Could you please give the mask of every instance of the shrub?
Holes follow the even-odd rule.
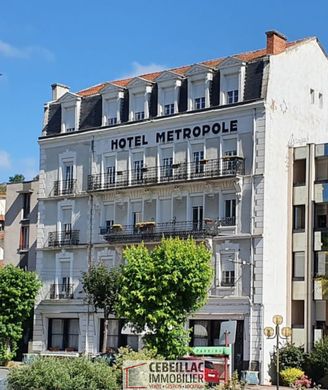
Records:
[[[24,365],[20,367],[10,370],[8,377],[8,390],[60,390],[103,390],[107,389],[116,390],[120,388],[118,382],[118,376],[121,373],[117,370],[114,370],[105,363],[99,362],[94,363],[87,359],[83,358],[38,358],[29,365]]]
[[[310,388],[312,382],[310,378],[307,377],[309,376],[303,375],[302,377],[294,382],[293,387],[296,387],[294,388],[299,389]]]
[[[288,343],[279,349],[279,364],[280,372],[288,368],[299,368],[303,369],[305,361],[305,356],[303,348],[295,346],[294,344]],[[273,356],[273,366],[276,367],[276,351]]]
[[[321,383],[321,379],[328,374],[328,337],[324,337],[324,338],[316,342],[313,349],[309,355],[307,361],[306,368],[307,366],[307,371],[315,382]]]
[[[280,375],[282,382],[283,385],[290,386],[296,382],[296,381],[304,376],[304,371],[298,368],[286,368],[280,372]]]

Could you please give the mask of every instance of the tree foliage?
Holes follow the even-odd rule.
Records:
[[[94,306],[96,311],[100,309],[104,311],[104,333],[102,351],[106,353],[108,332],[108,320],[110,314],[115,314],[115,306],[117,302],[118,293],[120,285],[120,279],[121,273],[120,268],[109,269],[103,264],[101,263],[96,265],[91,266],[87,272],[83,274],[83,288],[86,293],[88,302]]]
[[[308,356],[306,364],[307,368],[307,371],[313,380],[320,383],[322,378],[328,375],[328,338],[327,336],[322,339],[317,341],[314,345],[313,349]]]
[[[193,239],[183,240],[178,238],[162,239],[162,243],[150,251],[143,244],[136,246],[128,247],[123,254],[127,264],[123,267],[121,286],[118,303],[118,311],[120,316],[124,317],[140,332],[146,330],[145,341],[148,348],[153,349],[167,358],[173,358],[183,355],[188,351],[189,331],[185,329],[185,323],[189,314],[195,311],[205,303],[209,286],[211,282],[212,270],[210,262],[211,253],[203,244],[197,245]]]
[[[12,359],[17,349],[17,344],[22,337],[23,327],[23,323],[29,316],[34,306],[36,296],[42,284],[35,273],[22,270],[11,265],[8,265],[0,269],[0,361],[6,361]]]
[[[10,370],[8,377],[9,390],[29,390],[33,389],[52,390],[108,390],[106,389],[116,390],[120,389],[119,382],[121,372],[110,367],[104,362],[93,362],[84,358],[46,358],[39,358],[30,364],[21,366]]]
[[[25,180],[25,176],[22,174],[15,174],[14,176],[10,176],[9,179],[9,183],[19,183],[24,181]]]

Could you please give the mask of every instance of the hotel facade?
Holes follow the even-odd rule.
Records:
[[[39,212],[36,268],[43,282],[43,288],[35,309],[34,330],[31,352],[53,351],[95,353],[100,350],[103,321],[101,312],[95,313],[85,302],[81,277],[90,265],[100,261],[111,267],[122,264],[122,251],[126,245],[142,242],[152,247],[163,237],[177,236],[184,238],[190,236],[211,248],[214,277],[206,305],[189,319],[192,346],[218,344],[220,322],[228,320],[237,320],[237,333],[233,360],[234,368],[260,370],[261,383],[270,378],[267,371],[273,344],[262,335],[264,326],[270,325],[274,314],[283,314],[286,325],[300,327],[292,314],[291,287],[293,196],[293,147],[324,143],[328,133],[328,66],[327,57],[315,37],[289,43],[280,33],[269,31],[265,49],[118,81],[107,82],[73,94],[65,85],[54,84],[52,100],[45,105],[44,128],[39,140],[40,150]],[[109,325],[108,346],[114,348],[128,344],[135,348],[141,347],[141,336],[132,334],[123,320],[112,318]],[[298,334],[298,342],[313,343],[315,328],[308,337]]]

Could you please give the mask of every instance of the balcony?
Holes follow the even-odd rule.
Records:
[[[49,298],[52,299],[73,299],[74,295],[73,293],[74,289],[74,285],[72,284],[52,284],[50,287],[50,291]]]
[[[69,246],[78,245],[79,243],[79,230],[72,230],[68,231],[60,231],[50,232],[48,236],[48,247],[54,247]]]
[[[75,194],[76,192],[76,179],[73,179],[69,180],[58,180],[54,182],[54,187],[53,192],[54,196],[59,196]]]
[[[137,170],[113,171],[107,174],[96,174],[88,176],[88,191],[99,191],[138,186],[172,183],[183,181],[190,181],[202,179],[232,177],[244,174],[244,159],[239,157],[225,157],[220,159],[202,160],[188,163],[184,162],[156,167],[143,167]]]
[[[204,238],[218,235],[221,227],[230,226],[235,226],[235,218],[224,218],[226,219],[214,220],[206,219],[202,221],[175,221],[163,223],[147,222],[141,222],[135,225],[128,225],[114,224],[109,228],[101,228],[100,233],[106,241],[113,243],[114,242],[129,242],[152,241],[158,241],[163,237],[177,237],[186,238],[190,236],[196,239],[203,239]]]

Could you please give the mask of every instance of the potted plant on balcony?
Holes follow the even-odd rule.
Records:
[[[150,232],[154,230],[156,223],[153,221],[143,221],[145,222],[140,222],[136,224],[136,226],[139,230],[143,232],[146,231]]]
[[[112,231],[115,232],[121,232],[123,230],[123,226],[120,224],[113,224],[112,227]]]
[[[179,168],[181,164],[182,163],[173,163],[172,166],[172,168]]]

